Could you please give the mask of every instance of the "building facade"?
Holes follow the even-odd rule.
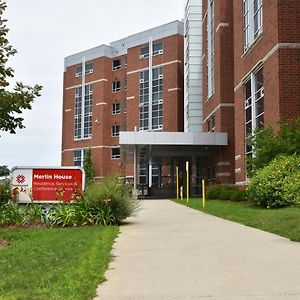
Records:
[[[282,118],[291,119],[300,116],[300,29],[300,2],[295,0],[284,1],[246,0],[237,1],[229,0],[220,1],[212,0],[203,0],[203,7],[203,106],[204,116],[203,127],[205,131],[226,131],[228,135],[228,146],[214,155],[211,162],[216,170],[216,180],[218,181],[218,173],[228,176],[228,180],[238,185],[247,185],[247,157],[253,155],[252,148],[246,144],[247,138],[255,133],[256,129],[271,125],[278,129],[278,121]]]
[[[85,149],[91,148],[96,177],[100,178],[111,175],[125,176],[129,178],[133,177],[133,162],[126,157],[127,152],[119,147],[119,135],[121,131],[183,131],[183,31],[183,22],[176,21],[128,37],[120,40],[75,54],[65,58],[63,106],[62,159],[62,165],[82,165]],[[160,166],[154,163],[151,169],[155,180],[155,174]],[[141,166],[138,171],[142,181],[145,167]]]

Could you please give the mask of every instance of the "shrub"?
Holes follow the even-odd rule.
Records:
[[[3,226],[21,224],[22,222],[22,215],[17,208],[9,204],[5,204],[0,207],[0,226]]]
[[[11,197],[10,184],[10,183],[11,182],[7,181],[3,183],[0,183],[0,206],[8,203]]]
[[[267,166],[258,171],[254,177],[250,181],[247,192],[247,198],[255,204],[267,208],[276,208],[288,206],[296,203],[300,190],[299,186],[300,170],[300,157],[295,155],[291,156],[280,156],[276,158]]]
[[[232,190],[230,197],[230,201],[237,202],[244,201],[246,198],[246,191],[244,190],[234,190],[233,192]]]
[[[215,184],[213,185],[208,185],[206,189],[206,195],[208,199],[212,199],[229,200],[230,198],[231,193],[236,190],[235,187],[229,185],[219,184]]]
[[[117,223],[126,218],[132,215],[138,207],[138,200],[134,199],[131,195],[128,189],[124,183],[119,182],[117,178],[112,177],[105,179],[100,183],[95,183],[88,187],[85,194],[84,199],[90,206],[99,208],[107,213],[109,212]]]

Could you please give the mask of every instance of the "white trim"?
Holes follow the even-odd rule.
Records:
[[[216,173],[216,177],[227,177],[231,176],[231,173],[227,172],[222,172],[224,173]]]
[[[96,103],[96,106],[104,105],[108,105],[108,103],[104,102],[99,102],[101,103]]]
[[[216,32],[218,32],[218,30],[222,27],[229,27],[229,23],[219,23],[216,29]]]
[[[235,174],[241,173],[241,168],[236,168],[235,170]]]
[[[92,84],[100,82],[106,82],[109,80],[105,79],[101,79],[97,80],[88,82],[85,82],[85,84]],[[75,88],[83,86],[81,85],[83,84],[78,84],[80,85],[77,85],[65,88],[65,90],[70,90]]]
[[[249,181],[245,180],[247,181],[243,181],[237,182],[234,184],[238,186],[243,186],[248,185]]]
[[[173,61],[172,61],[164,63],[157,65],[153,65],[152,68],[157,68],[163,66],[172,64],[177,63],[181,63],[183,62],[179,60],[175,60]],[[147,70],[148,70],[148,66],[147,68],[140,69],[128,72],[127,71],[127,75],[133,74]]]
[[[100,149],[105,148],[107,149],[119,147],[120,146],[109,146],[102,145],[98,146],[90,146],[75,148],[71,148],[62,150],[62,153],[67,152],[74,151],[74,150],[89,149],[87,148],[96,149]]]
[[[131,97],[127,97],[126,100],[131,100],[135,99],[135,96],[129,96]]]
[[[230,162],[226,161],[228,162],[219,162],[218,161],[217,166],[230,166]]]
[[[241,159],[241,155],[236,155],[235,157],[235,161],[236,161]]]
[[[235,104],[233,103],[222,103],[220,104],[205,118],[202,123],[205,124],[206,121],[215,113],[216,113],[216,111],[223,107],[234,107]]]
[[[274,53],[280,49],[300,49],[300,43],[278,43],[260,60],[256,63],[254,67],[246,74],[236,86],[234,89],[234,93],[235,92],[244,84],[244,80],[261,64],[264,64]]]
[[[168,89],[168,92],[175,91],[179,91],[183,89],[177,87],[175,88]]]
[[[65,112],[71,112],[73,110],[71,109],[65,109]]]

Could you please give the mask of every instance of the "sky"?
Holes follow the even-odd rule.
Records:
[[[19,52],[7,62],[15,71],[14,81],[20,81],[31,86],[38,84],[43,85],[42,95],[33,102],[32,110],[23,112],[25,129],[18,130],[16,134],[10,134],[0,131],[0,165],[7,165],[10,169],[14,166],[61,166],[61,133],[64,57],[94,47],[111,42],[148,29],[176,20],[183,19],[186,0],[116,0],[112,1],[96,0],[43,0],[7,0],[7,7],[4,17],[8,20],[7,26],[10,30],[8,36],[10,43]]]

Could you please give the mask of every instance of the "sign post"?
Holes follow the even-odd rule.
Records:
[[[203,178],[202,183],[202,205],[204,209],[206,207],[206,203],[205,188],[205,181]]]

